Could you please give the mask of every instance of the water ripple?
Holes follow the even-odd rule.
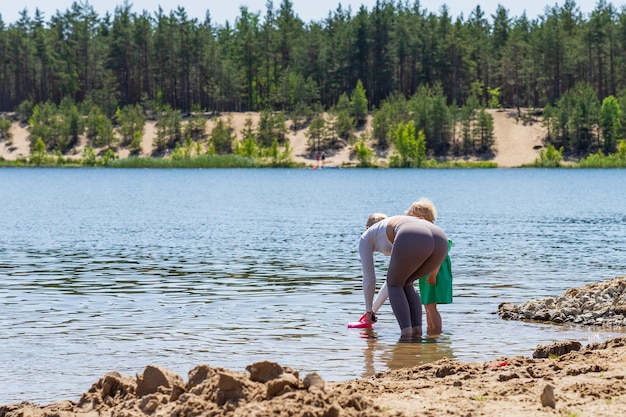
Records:
[[[184,376],[200,362],[240,370],[256,360],[274,360],[304,372],[317,371],[329,380],[344,380],[448,357],[464,360],[486,360],[505,354],[529,354],[536,345],[564,339],[597,340],[615,333],[500,320],[495,313],[500,302],[520,302],[560,293],[570,287],[626,274],[626,195],[612,192],[621,187],[622,173],[614,170],[437,170],[335,170],[315,173],[304,170],[5,170],[0,170],[0,195],[10,195],[0,206],[0,341],[0,373],[8,382],[0,393],[0,404],[24,400],[46,403],[62,399],[75,399],[102,375],[114,369],[132,376],[149,364],[161,364]],[[388,304],[381,309],[376,339],[363,339],[345,324],[361,316],[363,304],[357,242],[369,212],[400,213],[419,196],[429,196],[438,204],[439,222],[453,240],[454,303],[441,307],[445,331],[441,338],[416,344],[398,343],[397,324]],[[380,255],[375,261],[382,281],[387,260]]]

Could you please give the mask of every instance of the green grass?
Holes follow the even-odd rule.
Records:
[[[121,168],[256,168],[266,166],[262,161],[254,158],[244,157],[233,155],[205,155],[197,157],[177,159],[165,158],[153,158],[133,157],[111,161],[106,167]]]
[[[306,168],[305,164],[287,160],[277,162],[266,158],[257,158],[247,157],[231,154],[226,155],[204,155],[187,158],[172,158],[132,157],[108,161],[106,167],[119,168],[270,168],[274,167],[283,168]],[[81,160],[66,158],[48,154],[39,165],[30,162],[30,158],[21,158],[14,160],[7,160],[0,157],[0,167],[83,167]],[[595,154],[585,158],[581,159],[579,163],[554,166],[560,168],[626,168],[626,158],[618,154],[613,154],[605,156]],[[427,158],[419,169],[464,169],[497,168],[497,163],[489,161],[463,161],[459,160],[439,161]],[[536,163],[522,166],[527,168],[536,167],[547,167]],[[358,169],[359,165],[342,165],[342,168],[351,168]],[[368,168],[386,168],[388,167],[373,165]]]
[[[132,157],[120,159],[110,160],[105,167],[118,168],[248,168],[306,168],[305,164],[287,160],[275,162],[269,159],[247,157],[230,154],[228,155],[204,155],[187,158],[165,158],[143,157]],[[22,158],[15,160],[5,160],[0,157],[0,167],[83,167],[81,160],[65,159],[50,155],[46,155],[41,164],[32,164],[28,158]],[[484,161],[449,161],[439,162],[433,159],[427,159],[421,168],[428,169],[487,168],[497,168],[497,163]],[[342,168],[360,168],[357,166],[343,165]],[[386,168],[381,166],[373,166],[370,168]]]
[[[626,159],[617,154],[611,154],[607,156],[601,156],[594,154],[580,160],[577,167],[584,168],[626,168]]]

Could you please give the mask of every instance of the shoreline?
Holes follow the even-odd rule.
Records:
[[[186,415],[239,416],[354,416],[377,417],[388,416],[457,415],[501,416],[505,409],[507,416],[616,416],[626,412],[626,336],[582,346],[577,342],[562,342],[538,347],[533,356],[498,357],[486,362],[463,362],[445,359],[411,368],[378,373],[374,376],[342,382],[327,382],[317,373],[300,375],[298,371],[272,362],[259,362],[249,365],[245,373],[201,364],[190,370],[186,379],[159,365],[148,365],[136,378],[116,372],[104,374],[78,401],[64,400],[45,405],[22,402],[0,406],[0,417],[73,417],[122,415],[126,417]]]
[[[501,416],[504,409],[509,417],[536,416],[606,416],[625,415],[626,408],[626,335],[582,345],[580,341],[566,340],[546,345],[538,345],[534,351],[526,355],[496,357],[484,362],[469,362],[446,358],[410,367],[376,373],[370,376],[337,382],[327,381],[315,371],[302,376],[297,369],[266,361],[249,364],[244,373],[201,363],[190,370],[186,378],[160,365],[146,365],[142,373],[134,377],[113,371],[104,375],[76,400],[62,400],[44,405],[24,401],[0,406],[0,417],[86,417],[107,416],[142,417],[146,415],[163,416],[312,416],[326,417],[353,416],[364,417],[442,415],[475,416]],[[571,314],[573,323],[582,323],[576,317],[607,317],[612,320],[583,322],[584,327],[622,323],[626,312],[626,276],[618,276],[611,279],[568,289],[562,296],[530,301],[519,305],[501,304],[499,314],[504,319],[560,323],[555,318],[566,308]],[[541,320],[531,314],[550,306],[555,315],[543,314]]]

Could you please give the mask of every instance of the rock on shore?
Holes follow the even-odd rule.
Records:
[[[626,276],[619,276],[609,280],[568,289],[561,296],[551,297],[526,302],[521,304],[501,303],[498,308],[498,313],[501,318],[509,320],[518,320],[560,323],[568,323],[586,326],[595,326],[609,328],[626,327]]]

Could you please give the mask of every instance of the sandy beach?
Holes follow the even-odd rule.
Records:
[[[372,377],[337,383],[327,382],[318,374],[299,375],[298,371],[272,362],[262,362],[249,365],[246,373],[198,364],[185,378],[157,365],[147,365],[141,375],[130,376],[112,372],[102,376],[79,400],[65,400],[46,405],[19,403],[0,406],[0,417],[189,416],[301,416],[306,417],[373,416],[511,416],[617,416],[626,414],[626,338],[622,337],[581,347],[579,342],[563,342],[537,349],[549,357],[534,358],[529,356],[501,357],[485,363],[463,363],[445,359],[412,368],[380,373]]]
[[[494,133],[496,138],[494,162],[501,168],[519,167],[524,164],[532,163],[538,155],[542,146],[542,139],[545,135],[543,127],[539,121],[532,123],[525,123],[517,120],[517,111],[513,109],[488,111],[494,118]],[[13,160],[26,157],[30,154],[29,133],[27,127],[13,122],[10,132],[12,140],[0,140],[0,156],[6,160]],[[292,159],[308,166],[315,166],[316,162],[312,153],[306,149],[308,140],[305,129],[295,130],[290,129],[287,135],[292,151]],[[334,153],[329,153],[324,162],[324,166],[354,166],[357,162],[354,157],[352,145],[348,145]],[[220,116],[224,121],[231,120],[231,126],[239,139],[248,118],[257,126],[260,113],[225,113]],[[144,130],[141,156],[150,156],[157,130],[154,121],[147,121]],[[79,158],[85,146],[85,139],[81,137],[81,144],[68,156]],[[120,158],[125,158],[129,156],[129,149],[121,148],[117,152]],[[378,155],[378,164],[385,165],[388,161],[388,155]],[[358,138],[371,128],[371,116],[364,129],[357,134]],[[216,122],[210,120],[207,124],[207,132],[211,130]]]

